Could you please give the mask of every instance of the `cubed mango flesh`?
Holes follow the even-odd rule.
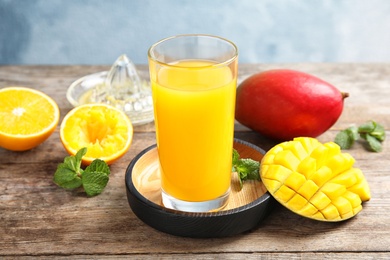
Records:
[[[260,175],[263,183],[274,198],[290,210],[302,216],[321,221],[339,221],[351,218],[361,211],[362,207],[362,202],[369,200],[371,196],[368,183],[360,169],[353,167],[355,160],[350,154],[342,153],[339,146],[332,142],[322,144],[316,138],[300,137],[293,140],[276,145],[266,153],[261,163]]]

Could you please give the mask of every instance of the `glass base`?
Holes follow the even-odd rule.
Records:
[[[198,202],[193,202],[180,200],[173,197],[168,194],[162,190],[162,201],[163,205],[167,208],[188,212],[212,212],[220,210],[226,206],[228,202],[230,191],[230,187],[227,192],[221,196],[213,200]]]

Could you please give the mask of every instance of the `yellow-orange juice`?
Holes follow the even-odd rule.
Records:
[[[151,77],[158,149],[160,164],[162,187],[163,191],[176,199],[194,202],[212,200],[221,196],[229,190],[231,178],[231,167],[234,126],[234,116],[236,85],[236,74],[226,65],[218,65],[209,61],[185,60],[166,66],[159,67],[151,73]]]

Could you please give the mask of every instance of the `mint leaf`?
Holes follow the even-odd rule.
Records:
[[[366,140],[370,149],[371,150],[375,152],[379,152],[382,150],[382,146],[381,142],[385,140],[385,130],[383,126],[379,124],[374,121],[371,121],[364,124],[359,127],[358,131],[362,139]]]
[[[346,129],[339,132],[336,136],[334,142],[339,145],[341,149],[350,149],[358,138],[359,138],[358,128],[355,126],[351,126]]]
[[[376,127],[376,122],[372,121],[370,121],[368,122],[363,124],[359,126],[358,131],[360,134],[363,133],[369,133],[373,131]]]
[[[351,138],[355,141],[359,139],[359,137],[358,128],[356,126],[353,126],[349,127],[346,129],[345,130]]]
[[[109,176],[110,172],[109,168],[105,162],[99,159],[95,159],[91,164],[91,165],[87,167],[82,175],[82,181],[83,187],[86,192],[88,196],[94,196],[99,194],[103,191],[107,184],[109,180]]]
[[[336,136],[334,142],[339,145],[341,149],[350,149],[354,143],[354,138],[348,131],[344,130],[342,131],[340,131]]]
[[[232,164],[234,165],[239,161],[240,157],[239,152],[238,154],[237,150],[233,149],[233,153]]]
[[[367,134],[365,138],[367,141],[371,150],[375,152],[380,152],[382,150],[382,146],[380,141],[371,135],[369,134]]]
[[[69,169],[75,172],[78,172],[78,170],[80,167],[81,166],[77,166],[77,162],[75,157],[73,156],[68,156],[64,158],[64,163],[68,169]]]
[[[383,126],[379,124],[376,124],[376,128],[371,132],[370,131],[370,135],[374,137],[379,141],[381,141],[381,142],[385,140],[385,130]]]
[[[241,190],[243,186],[243,181],[248,180],[260,180],[259,170],[260,166],[260,162],[250,159],[240,159],[239,153],[234,149],[233,150],[233,162],[232,171],[237,172],[239,181],[240,182],[240,186]]]
[[[64,162],[68,168],[74,171],[74,172],[78,172],[80,171],[81,161],[82,157],[86,154],[87,150],[87,148],[82,148],[77,152],[75,156],[68,156],[64,158]]]
[[[101,172],[84,172],[84,177],[83,175],[82,181],[83,187],[88,196],[93,196],[98,195],[103,191],[107,184],[109,180],[109,176]]]
[[[75,156],[77,166],[79,169],[82,161],[82,157],[87,153],[87,148],[85,147],[83,148],[82,148],[77,152]]]
[[[85,170],[85,171],[98,172],[102,172],[109,176],[110,173],[110,169],[108,165],[103,160],[99,159],[95,159]]]
[[[60,163],[62,164],[59,164],[56,171],[54,175],[53,181],[59,186],[66,189],[74,189],[80,187],[82,183],[81,184],[81,179],[75,171],[70,167],[68,166],[73,166],[65,163]]]
[[[251,159],[240,159],[236,166],[236,168],[243,180],[260,180],[259,171],[259,169],[260,163]]]

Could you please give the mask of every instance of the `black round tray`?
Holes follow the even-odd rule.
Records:
[[[274,201],[272,197],[265,189],[262,183],[260,182],[250,184],[244,183],[244,188],[249,185],[257,185],[256,189],[258,196],[248,203],[216,212],[212,212],[196,213],[179,211],[166,208],[156,199],[159,195],[156,189],[153,199],[149,199],[150,195],[143,195],[137,188],[133,181],[133,175],[138,174],[143,174],[139,171],[150,171],[150,164],[158,164],[158,158],[156,145],[152,145],[141,152],[133,159],[127,168],[125,178],[128,202],[132,210],[143,222],[160,231],[179,236],[204,238],[209,237],[221,237],[230,236],[244,232],[254,228],[267,216],[271,209]],[[242,140],[234,139],[234,148],[238,151],[242,158],[251,158],[260,161],[265,152],[260,148]],[[231,196],[235,196],[240,193],[232,193]],[[244,189],[238,192],[246,192]]]

